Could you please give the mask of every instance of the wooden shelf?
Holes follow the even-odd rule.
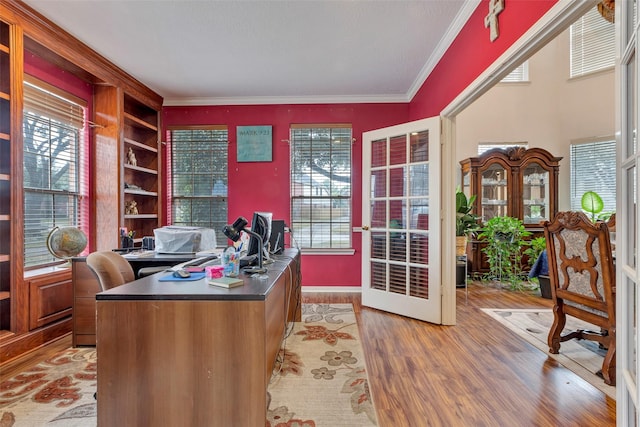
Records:
[[[10,215],[6,214],[0,214],[0,221],[10,221],[11,219]]]
[[[125,143],[136,147],[142,149],[147,150],[154,153],[157,153],[157,148],[144,144],[129,138],[124,138]]]
[[[0,90],[0,99],[4,99],[8,101],[10,101],[10,95],[8,93],[2,92]]]
[[[131,189],[125,189],[124,192],[126,194],[132,194],[146,196],[157,197],[159,193],[155,192],[152,192],[143,190]]]
[[[156,131],[158,130],[157,126],[155,126],[141,119],[130,114],[125,112],[124,115],[125,119],[131,121],[132,123],[150,130]]]
[[[8,174],[0,174],[0,181],[10,181],[11,179],[10,175]]]
[[[0,301],[10,299],[11,295],[10,292],[6,291],[2,291],[1,293],[0,291]]]
[[[138,166],[128,165],[130,164],[125,164],[124,167],[128,169],[134,170],[140,172],[144,172],[150,174],[156,175],[159,173],[155,170],[154,170]]]
[[[124,218],[127,219],[157,219],[159,215],[155,214],[139,214],[137,215],[125,215]]]
[[[11,139],[9,134],[0,132],[0,139],[1,139],[5,140],[10,141],[10,138]]]

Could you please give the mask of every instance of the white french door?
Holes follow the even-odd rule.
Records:
[[[438,324],[442,323],[441,303],[440,228],[440,117],[426,119],[363,133],[363,190],[362,223],[363,227],[362,258],[362,303],[366,306]]]
[[[640,365],[638,354],[638,347],[640,342],[639,319],[640,294],[638,290],[640,282],[640,272],[638,264],[638,251],[640,239],[640,231],[637,225],[640,220],[640,214],[637,205],[640,195],[640,178],[638,171],[640,164],[640,149],[637,136],[639,117],[638,101],[639,97],[638,52],[639,43],[638,32],[637,6],[635,1],[616,2],[616,35],[619,47],[618,56],[619,60],[616,79],[619,89],[617,112],[619,135],[617,143],[618,163],[618,178],[616,220],[616,288],[617,292],[616,299],[616,375],[617,425],[624,426],[640,425],[639,399]]]

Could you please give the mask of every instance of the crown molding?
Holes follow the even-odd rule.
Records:
[[[300,104],[347,104],[356,103],[360,104],[365,103],[406,103],[410,101],[407,96],[403,94],[396,95],[354,95],[332,96],[292,96],[270,97],[208,97],[174,98],[168,97],[164,98],[163,107],[176,106],[210,106],[215,105],[220,106],[225,105],[268,105],[275,104],[279,105]]]
[[[472,1],[467,1],[458,13],[456,17],[445,33],[429,58],[419,73],[414,82],[407,92],[406,97],[409,101],[413,98],[446,52],[476,9],[482,0],[474,0]]]

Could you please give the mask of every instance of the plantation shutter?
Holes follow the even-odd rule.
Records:
[[[526,61],[516,68],[500,81],[503,83],[526,82],[529,80],[528,71],[528,61]]]

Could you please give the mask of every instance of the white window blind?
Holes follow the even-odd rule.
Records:
[[[301,248],[316,249],[342,249],[351,248],[351,180],[352,134],[351,125],[307,125],[291,125],[291,227],[294,238]]]
[[[60,261],[51,255],[47,249],[46,240],[49,233],[54,227],[73,226],[80,228],[89,236],[88,165],[85,119],[86,101],[77,98],[72,95],[29,76],[25,76],[24,89],[23,145],[24,229],[24,268],[29,269],[49,265]]]
[[[587,191],[594,191],[600,195],[604,202],[604,212],[614,212],[616,208],[616,151],[615,140],[570,145],[570,153],[571,191],[571,210],[581,211],[581,197]]]
[[[528,68],[528,60],[523,63],[514,69],[514,70],[501,80],[501,82],[506,83],[521,82],[525,82],[529,81]]]
[[[169,147],[168,153],[169,189],[170,198],[168,215],[169,223],[176,225],[206,227],[216,230],[217,246],[226,246],[227,239],[221,231],[227,222],[228,200],[227,196],[228,182],[228,131],[226,126],[207,126],[187,129],[172,129],[169,133],[168,143]]]
[[[614,24],[609,22],[602,17],[594,6],[590,11],[576,21],[570,28],[570,77],[576,77],[615,66],[615,28]]]

